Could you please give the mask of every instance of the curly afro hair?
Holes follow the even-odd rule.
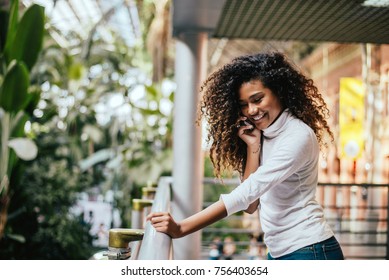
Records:
[[[288,108],[291,113],[312,128],[321,147],[327,146],[323,138],[326,131],[333,141],[333,135],[326,120],[329,116],[329,111],[324,100],[312,80],[303,75],[287,58],[284,54],[276,52],[241,56],[234,59],[209,76],[204,82],[200,90],[203,95],[199,108],[199,121],[204,117],[208,124],[208,132],[207,141],[211,143],[210,155],[216,177],[220,177],[224,170],[236,170],[242,175],[244,171],[246,160],[246,144],[237,135],[236,125],[241,111],[238,100],[240,87],[244,83],[255,80],[261,81],[263,85],[271,90],[279,99],[284,109]]]

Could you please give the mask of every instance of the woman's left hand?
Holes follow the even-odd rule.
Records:
[[[155,231],[162,232],[167,234],[172,238],[179,238],[183,236],[180,224],[176,222],[173,218],[170,213],[166,212],[153,212],[155,213],[150,213],[146,218],[146,220],[151,222],[152,226],[157,230]]]

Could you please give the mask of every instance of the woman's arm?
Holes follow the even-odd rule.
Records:
[[[248,146],[247,151],[247,158],[246,165],[242,180],[243,181],[248,178],[250,174],[254,173],[259,167],[259,155],[261,147],[260,145],[258,146],[256,150],[254,150]],[[257,200],[250,204],[248,208],[244,211],[247,213],[252,214],[257,210],[259,203],[259,199],[257,199]]]
[[[173,238],[178,238],[182,237],[199,230],[213,223],[222,219],[227,216],[227,212],[223,202],[220,200],[201,211],[185,219],[180,222],[175,222],[173,218],[170,213],[152,213],[147,216],[147,220],[151,222],[151,223],[158,232],[162,232],[167,234]]]
[[[199,230],[209,225],[222,219],[227,216],[227,210],[222,200],[220,200],[201,211],[177,223],[173,218],[170,213],[166,212],[151,213],[147,217],[147,219],[157,231],[165,233],[174,238],[179,238]],[[257,170],[259,166],[259,158],[261,147],[261,133],[259,130],[255,129],[247,133],[246,130],[247,130],[253,127],[249,125],[240,127],[238,134],[240,138],[246,142],[247,146],[247,158],[245,170],[243,176],[243,181],[249,177],[249,175]],[[244,211],[253,214],[258,207],[259,203],[259,199],[249,205],[249,207]]]
[[[255,128],[253,124],[246,122],[247,125],[239,126],[238,135],[247,145],[247,155],[245,168],[244,173],[242,178],[242,182],[246,179],[259,168],[261,147],[261,137],[262,139],[261,131]],[[248,208],[244,211],[250,214],[254,213],[257,209],[259,204],[259,198],[257,200],[250,204]],[[243,116],[238,120],[244,122],[248,118]]]

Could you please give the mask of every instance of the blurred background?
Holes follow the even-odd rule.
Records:
[[[205,140],[206,130],[191,132],[197,98],[190,99],[205,76],[238,55],[275,50],[284,52],[314,80],[331,110],[330,125],[336,138],[323,153],[320,164],[318,198],[344,246],[347,258],[388,259],[389,115],[389,1],[325,1],[289,1],[89,0],[0,0],[0,117],[1,121],[0,212],[0,259],[87,259],[107,246],[108,229],[116,227],[131,228],[132,199],[141,197],[143,187],[154,185],[161,176],[171,176],[191,190],[181,199],[194,206],[181,212],[185,215],[208,205],[233,188],[239,181],[236,173],[225,174],[225,183],[215,182]],[[208,258],[215,244],[234,241],[233,258],[264,258],[265,252],[257,215],[251,218],[240,213],[202,230],[198,238],[201,242],[197,256],[184,253],[184,258]],[[194,66],[199,71],[189,92],[182,86],[188,83],[180,74],[182,70]],[[191,164],[196,164],[195,179],[186,179],[180,168],[190,169]],[[182,42],[195,52],[194,58],[188,63]],[[182,145],[188,152],[182,161],[177,161],[177,154]],[[257,243],[254,256],[249,252],[254,237]],[[205,35],[192,44],[193,34]],[[199,142],[185,146],[193,138]],[[189,111],[189,124],[179,122],[187,119]]]

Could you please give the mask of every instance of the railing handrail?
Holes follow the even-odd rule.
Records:
[[[157,232],[153,226],[148,221],[145,226],[145,231],[140,250],[138,258],[140,260],[164,260],[172,258],[172,244],[171,237],[163,233]],[[154,198],[154,202],[151,211],[154,212],[170,212],[171,190],[172,177],[161,177],[159,180],[157,190]]]
[[[387,183],[349,183],[338,183],[324,182],[320,182],[319,181],[318,186],[327,186],[346,187],[353,186],[362,187],[389,187],[389,184]]]
[[[326,182],[318,182],[318,186],[330,186],[345,187],[349,186],[366,187],[389,187],[389,183],[366,183],[368,182],[360,183],[346,183]],[[204,177],[203,179],[203,183],[206,184],[216,184],[229,185],[234,186],[234,185],[238,186],[241,182],[239,178],[236,177],[223,179],[221,182],[218,178],[210,177]]]

